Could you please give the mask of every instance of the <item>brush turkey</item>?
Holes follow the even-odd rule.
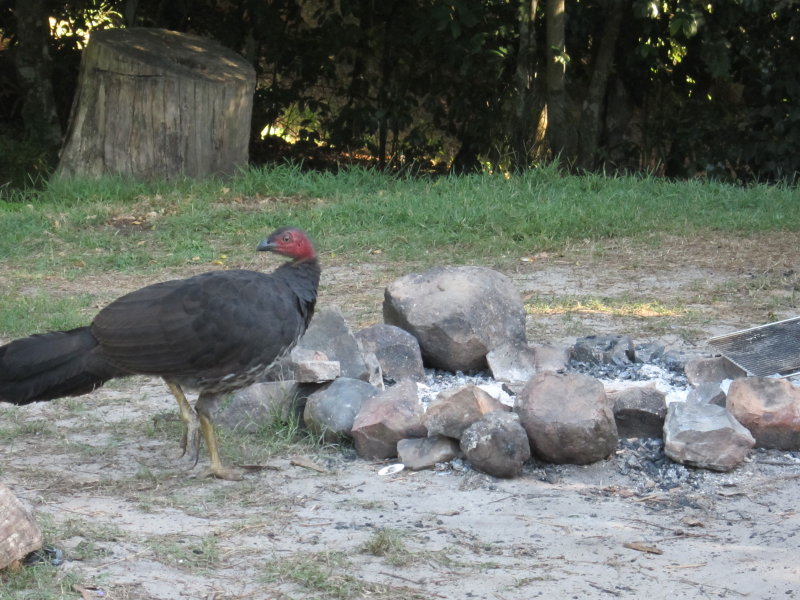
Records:
[[[18,405],[89,393],[111,379],[137,374],[161,376],[178,402],[181,419],[186,427],[182,446],[196,464],[202,434],[209,455],[211,475],[225,479],[241,479],[240,471],[222,466],[211,417],[213,407],[222,396],[257,381],[275,362],[288,353],[307,328],[314,311],[321,270],[312,243],[303,230],[283,226],[259,243],[258,251],[270,251],[292,259],[268,274],[247,270],[225,270],[150,285],[120,297],[100,311],[90,325],[67,331],[50,332],[20,339],[0,347],[0,400]],[[184,390],[200,393],[193,408],[187,400]]]

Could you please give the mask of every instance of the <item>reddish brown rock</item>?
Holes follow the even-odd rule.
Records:
[[[506,411],[510,409],[477,386],[471,384],[458,388],[441,392],[428,408],[423,420],[429,435],[442,435],[456,439],[460,438],[464,430],[487,413],[495,411]]]
[[[608,457],[617,447],[618,433],[611,405],[600,382],[592,377],[577,373],[563,374],[546,372],[537,375],[526,385],[517,397],[515,409],[529,438],[533,451],[546,460],[556,463],[588,464]]]
[[[750,431],[754,437],[757,447],[790,450],[800,449],[800,390],[786,380],[761,377],[748,377],[735,380],[730,385],[726,400],[726,406],[736,419]]]
[[[427,432],[422,422],[423,410],[418,398],[416,383],[407,379],[399,382],[379,395],[365,401],[355,418],[351,433],[358,454],[362,457],[372,459],[383,459],[397,456],[397,444],[401,439],[427,437]]]

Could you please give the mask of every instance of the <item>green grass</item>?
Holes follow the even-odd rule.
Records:
[[[252,168],[227,181],[214,180],[143,183],[111,178],[99,180],[54,180],[43,190],[16,193],[0,204],[0,252],[7,260],[28,262],[32,255],[42,258],[41,268],[71,269],[75,260],[83,260],[86,268],[136,269],[176,265],[198,256],[206,261],[221,253],[240,253],[245,261],[260,237],[278,224],[293,223],[311,230],[323,251],[349,257],[360,256],[367,248],[381,248],[387,258],[410,259],[432,252],[466,258],[484,257],[523,248],[527,251],[551,249],[572,241],[646,235],[656,230],[676,234],[705,230],[746,232],[800,228],[799,193],[795,188],[779,186],[737,187],[714,183],[668,181],[645,177],[561,176],[551,167],[509,179],[487,176],[400,179],[361,168],[334,173],[303,172],[297,167]]]
[[[121,178],[52,180],[42,189],[7,192],[0,197],[0,255],[7,284],[0,294],[0,332],[11,335],[27,331],[68,327],[84,322],[91,292],[52,310],[48,298],[25,297],[20,287],[54,276],[77,280],[91,274],[125,273],[135,276],[195,266],[261,266],[264,262],[253,252],[258,240],[278,225],[293,224],[306,228],[315,239],[324,262],[376,261],[456,264],[557,250],[571,244],[619,238],[652,239],[654,233],[666,235],[696,235],[716,232],[743,235],[766,231],[800,231],[800,189],[784,186],[739,187],[701,181],[671,182],[651,177],[561,176],[556,167],[541,168],[509,179],[490,175],[430,178],[399,178],[359,168],[334,173],[308,172],[288,165],[248,169],[227,180],[138,182]]]
[[[45,564],[40,564],[31,567],[27,567],[15,572],[0,574],[0,600],[58,600],[69,599],[78,597],[73,587],[81,581],[75,573],[65,573],[57,567]]]
[[[93,296],[87,293],[76,296],[55,297],[40,291],[32,295],[0,292],[0,305],[3,309],[0,313],[1,330],[13,336],[37,331],[66,330],[87,324],[96,310],[93,306]]]
[[[361,552],[375,556],[383,557],[388,564],[396,567],[405,566],[413,562],[414,556],[406,546],[403,539],[405,535],[403,531],[391,528],[380,528],[362,545]]]
[[[301,590],[302,596],[296,597],[338,600],[353,600],[363,598],[423,598],[422,594],[410,588],[398,589],[383,585],[368,582],[356,573],[352,563],[342,551],[324,551],[313,553],[299,553],[286,557],[278,557],[268,562],[261,580],[272,588],[276,584],[292,584]]]

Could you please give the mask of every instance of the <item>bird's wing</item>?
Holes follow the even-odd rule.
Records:
[[[302,330],[303,317],[297,309],[298,297],[279,278],[251,271],[221,271],[145,287],[120,298],[101,311],[93,322],[92,331],[99,341],[103,353],[112,362],[132,372],[177,377],[220,377],[261,364],[269,364],[294,342]]]

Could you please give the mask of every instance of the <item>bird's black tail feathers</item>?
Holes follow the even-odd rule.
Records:
[[[127,374],[108,364],[97,347],[97,343],[88,326],[67,331],[47,333],[17,340],[0,347],[0,401],[21,405],[37,401],[51,400],[59,397],[80,395],[90,392],[112,378]]]

